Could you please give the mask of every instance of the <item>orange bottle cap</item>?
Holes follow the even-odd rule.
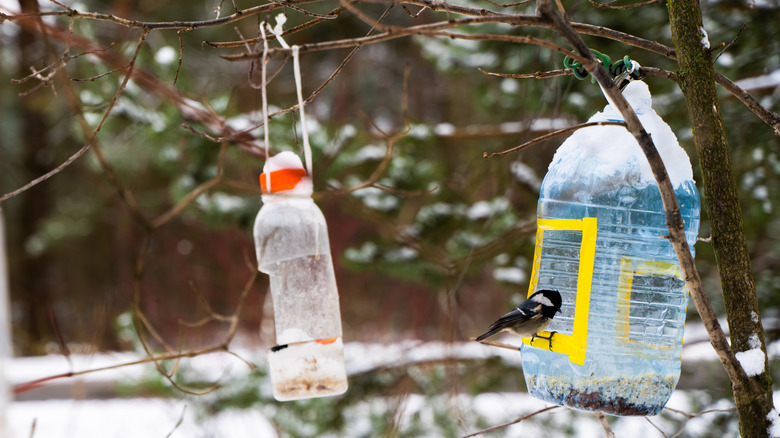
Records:
[[[306,174],[306,170],[299,168],[289,168],[270,172],[271,188],[270,193],[274,193],[292,190],[301,180]],[[259,179],[263,193],[269,193],[268,189],[266,186],[267,182],[266,173],[262,173],[259,178]]]

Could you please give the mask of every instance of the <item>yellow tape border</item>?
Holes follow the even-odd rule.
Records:
[[[673,276],[685,282],[679,263],[647,260],[643,261],[636,261],[626,258],[621,258],[617,297],[617,310],[616,335],[620,342],[637,350],[670,350],[676,345],[664,345],[635,340],[630,338],[630,320],[631,298],[634,276],[662,275]]]
[[[533,267],[528,296],[532,295],[537,289],[544,232],[550,230],[562,230],[581,231],[580,257],[575,305],[574,323],[571,335],[557,333],[553,336],[554,342],[541,338],[524,338],[523,342],[528,345],[568,355],[569,360],[573,363],[583,366],[587,349],[589,307],[595,256],[597,232],[597,217],[588,217],[581,219],[557,219],[537,218],[537,231]],[[538,334],[546,338],[550,338],[550,332],[546,331]]]

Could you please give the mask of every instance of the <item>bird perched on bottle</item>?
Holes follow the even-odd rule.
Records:
[[[500,332],[505,330],[514,333],[523,337],[529,337],[533,338],[547,327],[557,312],[561,312],[562,299],[559,291],[547,290],[541,290],[532,295],[518,307],[502,316],[492,324],[487,332],[477,337],[475,341],[480,341]]]

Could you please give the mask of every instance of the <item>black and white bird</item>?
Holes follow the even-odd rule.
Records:
[[[562,299],[559,292],[551,290],[541,290],[532,295],[518,307],[502,316],[492,324],[487,332],[477,337],[475,341],[481,341],[493,335],[505,330],[521,336],[525,338],[529,337],[533,338],[547,327],[557,312],[561,312]]]

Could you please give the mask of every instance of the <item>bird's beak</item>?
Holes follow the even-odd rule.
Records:
[[[556,312],[558,313],[562,313],[562,312],[561,308],[558,308]]]

